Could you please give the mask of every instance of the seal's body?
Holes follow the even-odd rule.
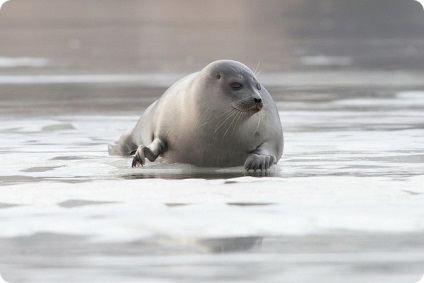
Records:
[[[201,167],[227,167],[244,165],[247,170],[266,170],[280,159],[283,149],[283,138],[281,125],[276,105],[265,88],[260,85],[252,71],[244,65],[236,61],[222,60],[211,63],[199,72],[190,75],[173,84],[159,99],[147,108],[133,130],[123,135],[115,145],[109,145],[109,154],[114,155],[130,155],[135,153],[133,166],[144,165],[146,156],[152,162],[159,156],[169,162],[186,163]]]

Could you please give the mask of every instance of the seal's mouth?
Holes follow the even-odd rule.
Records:
[[[262,110],[263,106],[263,104],[261,103],[259,104],[257,104],[249,109],[249,110],[247,111],[256,113]]]
[[[248,113],[253,113],[253,114],[258,112],[262,110],[263,106],[263,105],[261,102],[260,104],[256,104],[250,107],[251,108],[240,109],[240,107],[234,106],[231,107],[238,111]]]
[[[248,113],[249,114],[253,114],[258,112],[262,110],[264,106],[264,103],[261,98],[255,98],[253,99],[249,97],[235,102],[231,103],[231,107],[240,112]]]

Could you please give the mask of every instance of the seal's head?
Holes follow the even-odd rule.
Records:
[[[229,106],[237,111],[246,113],[247,114],[253,114],[259,112],[263,107],[263,100],[261,94],[262,87],[251,70],[246,66],[240,62],[229,60],[220,60],[212,63],[205,67],[201,72],[201,74],[208,77],[207,82],[209,82],[203,86],[207,89],[221,90],[217,94],[221,96],[217,99],[227,101]],[[207,95],[210,95],[211,91],[206,91]]]

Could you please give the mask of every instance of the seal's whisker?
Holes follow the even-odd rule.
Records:
[[[238,112],[237,110],[236,113],[237,114],[235,114],[233,119],[227,129],[223,135],[223,138],[225,136],[228,131],[231,127],[233,123],[236,119],[239,113]]]
[[[235,73],[238,77],[243,78],[242,71],[240,69],[233,67],[230,68],[235,72]]]
[[[232,117],[235,112],[236,111],[233,111],[231,110],[227,118],[215,129],[213,133],[216,133],[221,126],[225,124],[226,121]]]
[[[243,115],[243,112],[239,111],[237,120],[235,124],[234,125],[233,132],[232,130],[232,135],[233,135],[236,128],[238,124],[240,119]]]
[[[232,132],[233,135],[235,129],[237,126],[238,121],[240,116],[240,112],[239,111],[236,115],[236,116],[232,122],[227,130],[228,131],[231,127],[234,121],[234,126]]]
[[[207,124],[211,121],[213,121],[220,117],[224,115],[226,115],[230,114],[230,117],[232,113],[230,112],[234,111],[234,109],[230,107],[231,108],[229,108],[225,111],[217,116],[213,117],[215,116],[210,116],[208,120],[208,121],[205,122],[202,126],[208,125]],[[221,125],[219,126],[215,129],[214,133],[218,130]],[[228,116],[227,118],[229,118]]]
[[[259,68],[261,61],[261,60],[260,58],[256,67],[253,72],[256,77],[258,74],[257,72]]]
[[[209,118],[206,122],[201,125],[203,127],[209,123],[210,119]],[[210,112],[209,108],[208,110],[207,108],[205,112],[206,113]]]
[[[231,107],[229,108],[225,111],[219,115],[214,118],[216,118],[220,117],[226,114],[228,114],[235,110],[235,109]]]
[[[258,123],[255,131],[254,132],[255,135],[258,131],[261,123],[263,119],[263,113],[260,112],[259,115],[258,119]]]
[[[260,74],[263,70],[263,68],[259,70],[260,71],[255,74],[257,76],[261,75]]]

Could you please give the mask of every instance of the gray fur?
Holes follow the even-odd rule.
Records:
[[[159,156],[172,163],[186,163],[201,167],[228,167],[244,165],[246,170],[266,170],[280,159],[283,151],[283,137],[281,124],[276,106],[270,95],[264,87],[260,85],[252,71],[247,67],[239,62],[227,60],[221,60],[211,63],[199,72],[190,75],[173,84],[160,98],[146,109],[133,130],[125,134],[113,145],[109,145],[109,154],[127,156],[135,153],[133,167],[144,164],[146,158],[153,162]],[[233,90],[230,84],[235,82],[242,84],[243,88],[239,90]]]

